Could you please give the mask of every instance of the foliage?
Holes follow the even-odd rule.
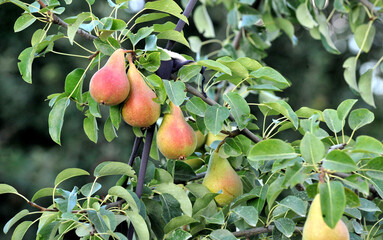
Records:
[[[27,83],[32,83],[32,65],[34,60],[51,53],[64,54],[54,50],[56,41],[65,41],[88,52],[90,56],[73,55],[84,59],[87,67],[75,69],[66,76],[63,92],[48,95],[50,110],[48,118],[50,137],[61,146],[61,134],[67,108],[72,104],[84,114],[83,129],[90,140],[97,143],[99,135],[99,124],[103,123],[103,136],[110,142],[116,139],[121,121],[120,106],[109,106],[109,116],[103,116],[100,107],[83,87],[91,74],[101,67],[102,61],[119,48],[131,49],[135,54],[137,65],[150,86],[156,91],[156,101],[164,105],[163,114],[169,100],[182,107],[194,129],[204,133],[225,133],[227,138],[196,150],[192,157],[202,160],[203,164],[196,170],[183,161],[164,159],[152,138],[157,124],[147,129],[134,129],[137,142],[145,138],[143,154],[138,158],[134,152],[130,164],[119,162],[103,162],[93,171],[94,181],[83,186],[74,186],[70,189],[61,188],[60,184],[68,179],[89,175],[88,171],[77,168],[66,169],[58,174],[52,188],[44,188],[36,192],[30,200],[10,185],[0,183],[0,194],[17,194],[38,211],[34,212],[24,209],[14,216],[2,229],[7,234],[14,225],[12,239],[21,239],[33,224],[38,224],[36,239],[60,239],[71,234],[83,239],[132,239],[124,228],[133,226],[138,239],[188,239],[192,238],[233,239],[241,237],[283,239],[299,239],[310,201],[318,192],[322,197],[322,210],[326,224],[332,227],[341,219],[345,222],[353,239],[375,239],[380,236],[383,189],[383,143],[370,136],[354,137],[357,130],[374,121],[374,114],[366,108],[354,108],[357,99],[346,99],[335,109],[322,110],[305,107],[295,110],[277,94],[289,87],[292,83],[271,66],[266,66],[262,61],[271,43],[282,34],[286,34],[294,45],[298,40],[294,34],[297,25],[306,28],[314,39],[320,40],[325,50],[339,55],[330,26],[333,15],[347,17],[349,30],[360,50],[356,56],[349,57],[343,64],[345,81],[368,105],[375,106],[371,85],[373,71],[378,68],[383,58],[357,79],[357,68],[361,55],[369,52],[376,35],[376,23],[381,20],[382,1],[349,1],[335,0],[330,7],[328,1],[265,1],[243,0],[203,1],[194,8],[192,19],[201,35],[187,37],[170,19],[190,22],[180,6],[172,0],[147,1],[144,8],[129,20],[117,18],[122,10],[129,9],[129,1],[108,1],[111,11],[110,16],[100,18],[91,11],[94,0],[86,0],[89,11],[65,18],[60,18],[73,1],[67,0],[63,4],[56,0],[35,1],[31,3],[17,0],[0,0],[0,4],[9,3],[16,5],[25,11],[15,22],[14,31],[18,32],[30,27],[37,21],[44,22],[44,27],[36,30],[31,38],[31,46],[20,53],[18,66],[22,77]],[[201,183],[212,151],[217,151],[222,158],[227,158],[240,176],[244,187],[244,193],[227,206],[218,207],[214,200],[216,193],[212,193]],[[177,57],[193,61],[172,74],[174,79],[161,79],[156,74],[163,64],[175,56],[159,46],[161,40],[181,44],[195,52],[195,57],[185,55]],[[227,9],[227,39],[214,39],[214,27],[206,9],[220,5]],[[107,187],[105,196],[95,194],[103,188],[98,179],[114,175],[122,176],[115,186]],[[301,136],[293,141],[276,138],[277,133],[298,131]],[[218,51],[205,54],[201,48],[208,43],[218,43],[221,47]],[[92,41],[95,50],[89,50],[76,41],[77,36]],[[49,196],[53,200],[48,207],[39,206],[35,201]],[[31,214],[40,214],[34,221],[20,220]],[[258,96],[258,103],[248,102],[252,96]],[[262,117],[259,121],[253,112],[260,112]],[[54,24],[61,27],[55,33]],[[204,42],[200,38],[212,38]],[[346,126],[352,130],[348,135]]]

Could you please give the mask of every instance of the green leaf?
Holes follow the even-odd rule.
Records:
[[[357,208],[359,209],[366,212],[381,212],[382,210],[373,202],[363,198],[360,198],[360,200],[361,206]]]
[[[226,229],[219,229],[212,231],[209,235],[211,239],[216,240],[236,240],[237,238],[231,232]]]
[[[368,136],[358,136],[356,140],[356,141],[355,145],[352,150],[354,152],[373,153],[379,154],[383,154],[383,143],[378,140],[372,137]]]
[[[39,190],[33,195],[33,196],[31,200],[33,202],[34,202],[38,199],[43,197],[52,196],[54,191],[54,188],[44,188]],[[60,195],[60,194],[56,189],[55,195]]]
[[[35,55],[35,49],[34,47],[30,47],[23,50],[18,57],[18,60],[19,58],[20,62],[18,62],[18,67],[24,81],[28,83],[32,83],[32,65]]]
[[[296,45],[297,41],[297,39],[294,34],[294,26],[289,20],[279,17],[281,18],[276,18],[275,21],[278,27],[285,32],[285,33],[290,39],[293,45]]]
[[[215,135],[219,133],[222,130],[224,121],[229,117],[230,113],[230,112],[227,108],[220,106],[217,104],[212,106],[208,106],[206,111],[205,114],[204,120],[206,127],[209,131]]]
[[[3,229],[3,231],[6,235],[7,234],[11,227],[22,218],[30,213],[29,212],[27,209],[24,209],[19,212],[6,223]]]
[[[153,31],[154,30],[153,27],[143,27],[139,29],[136,34],[133,34],[133,33],[129,31],[128,34],[130,40],[133,46],[137,45],[137,44],[140,40],[144,39],[150,35]]]
[[[82,80],[83,80],[85,76],[84,71],[85,73],[85,70],[80,68],[78,68],[74,70],[67,75],[65,81],[65,93],[69,96],[71,95],[73,98],[80,102],[82,101]]]
[[[108,117],[104,125],[104,133],[105,139],[109,142],[111,142],[116,136],[117,138],[117,134],[113,124],[110,118],[111,117]]]
[[[49,114],[48,121],[49,129],[49,133],[53,141],[54,141],[58,144],[61,145],[61,139],[60,141],[61,132],[64,120],[64,117],[66,109],[69,105],[70,101],[68,98],[62,98],[56,102]]]
[[[295,230],[296,225],[294,221],[292,219],[286,218],[279,218],[274,221],[276,228],[284,235],[289,238],[291,237]]]
[[[299,123],[298,118],[297,116],[290,106],[285,101],[279,100],[275,102],[269,102],[263,103],[263,105],[268,107],[268,108],[273,110],[281,114],[287,118],[294,126],[297,130]]]
[[[165,225],[164,230],[165,234],[169,233],[174,230],[185,225],[192,224],[190,223],[199,222],[193,218],[186,215],[181,215],[183,216],[180,216],[173,218],[170,222]]]
[[[108,227],[103,217],[100,213],[93,210],[88,210],[87,212],[89,220],[91,221],[95,228],[98,233],[105,233],[107,232],[109,228]],[[102,234],[100,235],[103,236]]]
[[[85,118],[84,117],[83,124],[84,132],[85,132],[89,139],[95,143],[97,143],[98,139],[98,130],[96,118],[93,116],[91,115]]]
[[[204,36],[206,38],[213,38],[215,37],[214,26],[209,14],[205,5],[198,5],[194,11],[193,15],[193,19],[196,25],[198,32]]]
[[[170,234],[168,239],[175,240],[186,240],[191,238],[193,236],[190,233],[185,231],[181,229],[177,229]]]
[[[344,188],[342,183],[338,181],[330,181],[332,182],[327,182],[319,185],[320,198],[320,202],[322,214],[325,222],[330,228],[334,228],[339,220],[340,220],[343,214],[346,204],[346,200]]]
[[[248,57],[241,57],[237,59],[236,58],[236,62],[238,62],[243,66],[250,71],[256,71],[262,67],[262,65],[257,61]]]
[[[369,70],[362,74],[359,80],[359,85],[358,83],[359,89],[359,91],[363,100],[368,104],[371,106],[375,107],[375,104],[372,89],[372,85],[373,69],[369,69]]]
[[[193,216],[194,218],[198,218],[203,212],[206,208],[208,208],[210,204],[217,195],[219,195],[220,194],[208,192],[210,193],[206,193],[202,198],[197,198],[193,206]]]
[[[55,186],[59,185],[62,182],[68,179],[79,176],[90,175],[88,172],[82,169],[76,168],[67,168],[59,173],[56,177],[54,183]]]
[[[223,225],[225,222],[225,218],[223,213],[221,209],[219,212],[210,217],[204,216],[203,217],[205,218],[207,223]]]
[[[159,195],[162,205],[162,215],[166,223],[170,222],[173,218],[177,217],[182,215],[182,211],[180,207],[180,203],[178,202],[176,198],[174,198],[171,194],[165,193],[163,193]]]
[[[239,130],[243,130],[247,125],[250,117],[250,108],[247,103],[246,101],[239,93],[235,92],[229,92],[223,96],[225,101],[230,105],[230,111],[232,114],[238,126]]]
[[[383,157],[377,157],[368,161],[367,165],[362,169],[365,171],[367,170],[366,174],[372,178],[378,179],[379,180],[383,180]]]
[[[125,200],[129,205],[129,206],[133,211],[138,213],[139,211],[139,209],[132,195],[129,191],[124,188],[120,186],[113,186],[108,190],[108,194],[114,196],[116,196]]]
[[[353,159],[346,153],[340,150],[336,149],[335,149],[328,154],[323,162],[323,168],[338,172],[344,172],[346,173],[358,170],[358,168]]]
[[[345,121],[346,118],[349,113],[354,105],[357,101],[356,99],[346,99],[348,100],[344,100],[338,107],[337,110],[338,118],[343,121]]]
[[[108,56],[112,55],[115,51],[116,49],[120,48],[120,43],[111,37],[106,41],[102,41],[99,39],[95,39],[93,42],[97,50],[100,50],[100,52]]]
[[[344,75],[343,73],[346,82],[350,87],[356,91],[359,91],[358,88],[356,77],[356,63],[357,59],[354,57],[349,57],[343,64],[343,68],[345,68],[344,73]]]
[[[239,206],[231,210],[235,213],[241,218],[245,220],[247,224],[254,227],[257,225],[258,219],[258,211],[252,206]]]
[[[160,58],[160,52],[153,52],[149,54],[148,54],[145,56],[139,58],[139,62],[142,66],[142,67],[151,72],[153,72],[157,71],[160,66],[161,63]]]
[[[232,74],[230,69],[226,66],[221,63],[211,60],[201,60],[196,63],[199,64],[199,65],[207,67],[207,69],[209,69],[224,73],[231,75]]]
[[[189,48],[190,48],[190,46],[188,42],[184,36],[183,33],[173,30],[168,30],[166,31],[160,32],[160,33],[156,35],[158,39],[164,39],[174,41],[182,44]],[[162,0],[158,0],[160,1]]]
[[[297,153],[295,153],[294,149],[290,144],[278,139],[266,139],[254,145],[254,146],[250,151],[248,158],[251,161],[259,161],[278,160],[295,158],[297,155]]]
[[[27,14],[23,14],[15,21],[14,28],[14,32],[19,32],[27,28],[36,21],[36,18],[32,15]]]
[[[274,69],[270,67],[262,67],[257,70],[250,73],[250,77],[251,76],[255,78],[260,78],[277,83],[277,87],[281,88],[285,88],[289,86],[290,86],[290,84],[279,72]]]
[[[189,24],[188,21],[188,19],[183,15],[181,13],[183,10],[179,7],[175,1],[169,0],[156,0],[158,1],[148,2],[145,5],[145,9],[150,9],[158,11],[167,13],[172,15],[182,20],[187,24]]]
[[[324,119],[329,129],[335,133],[337,133],[342,130],[343,126],[343,124],[341,120],[339,119],[337,111],[333,109],[325,109],[323,112]]]
[[[370,111],[369,110],[364,108],[360,108],[360,109],[353,110],[350,114],[349,118],[348,119],[348,123],[351,129],[353,130],[357,130],[362,127],[374,121],[374,114]]]
[[[92,13],[88,12],[84,12],[77,15],[75,22],[71,24],[68,24],[67,35],[70,42],[70,44],[74,45],[73,44],[74,38],[78,29],[83,22],[86,21],[92,20]]]
[[[169,98],[176,106],[180,106],[184,101],[186,97],[186,95],[185,88],[186,88],[184,83],[180,81],[170,81],[167,80],[163,81],[167,94]]]
[[[308,8],[306,3],[301,3],[303,4],[300,4],[296,11],[296,15],[297,19],[301,25],[310,29],[316,26],[318,26],[318,24],[313,18]]]
[[[375,27],[372,24],[372,20],[371,23],[367,24],[362,24],[357,27],[354,34],[355,41],[360,49],[361,49],[366,53],[370,51],[375,35],[376,29],[375,31]]]
[[[166,91],[163,80],[158,76],[156,74],[152,74],[148,76],[147,75],[146,79],[154,89],[157,97],[152,100],[156,102],[164,105],[165,100],[166,102],[167,96]]]
[[[86,197],[91,196],[96,192],[101,189],[102,185],[99,183],[95,182],[91,182],[82,186],[80,190],[81,194]]]
[[[135,22],[136,24],[141,23],[152,21],[164,18],[169,16],[169,14],[164,13],[160,13],[154,12],[153,13],[143,14],[136,18]]]
[[[110,114],[109,116],[112,123],[115,128],[116,129],[118,130],[121,120],[121,113],[119,105],[113,105],[115,106],[110,106]]]
[[[192,205],[189,198],[188,197],[186,192],[179,186],[171,182],[166,182],[155,186],[155,190],[160,193],[167,193],[171,195],[175,198],[177,199],[181,206],[182,211],[188,216],[192,216]]]
[[[95,168],[94,172],[94,176],[96,177],[100,177],[114,175],[126,175],[131,177],[135,177],[135,173],[131,166],[125,163],[121,162],[115,162],[107,161],[100,164]]]
[[[317,19],[319,23],[320,39],[321,37],[322,44],[329,53],[336,54],[340,54],[339,50],[336,47],[332,40],[330,35],[330,31],[327,20],[326,16],[322,13],[321,12],[318,16],[317,14]]]
[[[31,226],[34,223],[31,221],[24,221],[18,225],[14,231],[12,236],[12,240],[22,240],[24,236],[27,231]]]
[[[197,65],[184,65],[178,72],[178,76],[182,82],[187,82],[191,79],[199,74],[200,74],[201,68],[201,66]]]
[[[279,176],[274,182],[272,182],[267,190],[267,196],[266,194],[268,206],[269,212],[273,206],[274,201],[276,200],[279,195],[285,188],[284,183],[283,185],[284,179],[284,177],[283,176]],[[259,208],[258,211],[260,210]]]
[[[348,188],[345,188],[346,203],[346,207],[349,208],[356,208],[360,206],[361,206],[360,200],[358,196],[355,192]]]
[[[303,217],[306,215],[306,206],[304,201],[303,203],[303,200],[295,196],[290,195],[290,196],[285,197],[279,204],[279,205],[287,208],[292,210],[293,211],[297,214]]]
[[[206,109],[207,109],[207,105],[201,98],[193,96],[193,97],[186,102],[186,109],[190,112],[197,115],[197,116],[204,117]]]
[[[309,132],[306,132],[300,144],[300,149],[302,156],[305,160],[307,162],[313,165],[317,164],[318,163],[322,160],[325,155],[325,147],[324,145],[316,136]]]
[[[0,194],[5,194],[9,193],[14,194],[18,194],[18,191],[13,187],[7,184],[0,184]]]

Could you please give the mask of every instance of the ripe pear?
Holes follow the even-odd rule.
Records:
[[[208,146],[210,146],[213,142],[219,140],[217,141],[221,141],[228,135],[222,134],[224,133],[219,133],[215,135],[210,132],[208,132],[206,140],[206,143],[204,143]]]
[[[97,102],[101,104],[108,105],[115,105],[119,104],[125,100],[128,96],[130,91],[130,83],[126,75],[125,66],[125,54],[126,50],[118,49],[110,56],[106,64],[93,75],[90,82],[89,87],[89,91],[92,98]]]
[[[349,240],[349,233],[347,228],[343,221],[339,220],[334,229],[331,229],[324,221],[321,210],[320,200],[320,196],[321,195],[317,194],[314,199],[311,205],[304,227],[303,232],[303,236],[302,240]]]
[[[134,127],[148,127],[156,122],[160,115],[161,111],[161,107],[159,103],[153,101],[156,96],[155,92],[148,86],[133,62],[131,55],[128,55],[129,67],[127,75],[131,85],[131,90],[130,94],[128,98],[125,102],[121,110],[122,116],[125,122],[130,125]]]
[[[165,114],[162,122],[157,134],[157,144],[160,151],[166,158],[171,159],[178,159],[182,160],[193,153],[196,149],[197,139],[195,132],[191,126],[185,121],[182,111],[179,107],[170,102],[170,113]]]
[[[222,191],[222,193],[216,196],[215,200],[218,205],[222,207],[228,205],[238,196],[242,195],[243,191],[243,187],[242,182],[239,176],[230,164],[228,160],[219,156],[218,152],[214,151],[210,157],[206,174],[203,180],[203,185],[207,187],[211,192],[216,193]]]

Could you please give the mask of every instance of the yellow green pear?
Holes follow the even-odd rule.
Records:
[[[219,156],[218,152],[214,151],[210,157],[206,174],[203,181],[203,185],[207,187],[211,192],[216,193],[222,191],[222,193],[214,198],[218,205],[222,207],[228,205],[238,196],[242,195],[243,191],[243,187],[242,182],[239,176],[230,164],[228,160]]]
[[[303,236],[302,240],[348,240],[350,239],[348,230],[346,226],[342,220],[339,220],[334,229],[331,229],[325,222],[322,216],[320,201],[320,196],[321,195],[317,194],[314,199],[311,205],[304,227],[303,232]]]
[[[206,135],[204,135],[200,130],[196,130],[198,131],[195,131],[197,139],[197,143],[196,148],[197,149],[201,147],[205,144],[206,139]]]
[[[160,127],[157,133],[156,139],[158,148],[165,157],[169,159],[177,159],[182,160],[193,153],[196,149],[197,139],[194,129],[185,121],[181,108],[177,106],[170,102],[170,112],[164,115],[164,117]]]
[[[209,132],[208,133],[206,139],[205,145],[210,146],[213,142],[219,140],[217,141],[221,141],[228,135],[222,134],[224,133],[219,133],[215,135],[213,133]]]

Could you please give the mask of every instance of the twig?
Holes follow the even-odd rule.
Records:
[[[65,22],[55,14],[53,12],[49,11],[48,10],[48,14],[50,14],[52,18],[50,19],[49,20],[49,21],[62,27],[66,29],[68,28],[68,24]],[[97,37],[79,28],[76,32],[78,34],[85,38],[93,41],[93,40],[97,39]],[[46,8],[46,6],[41,0],[37,0],[37,1],[40,5],[42,8]]]
[[[198,0],[190,0],[187,5],[183,13],[183,15],[187,18],[189,17],[194,7]],[[185,24],[185,23],[183,20],[179,19],[175,28],[175,31],[181,32]],[[166,47],[167,50],[171,50],[173,47],[175,43],[175,41],[168,41]]]
[[[135,157],[137,156],[137,153],[141,143],[142,143],[142,137],[136,137],[134,141],[134,143],[131,155],[130,156],[128,164],[131,166],[133,166]]]
[[[360,3],[364,5],[369,9],[376,15],[378,15],[378,12],[376,8],[375,9],[375,5],[367,0],[359,0]]]
[[[264,233],[268,233],[272,232],[275,227],[273,226],[269,226],[267,227],[259,227],[251,229],[235,232],[232,234],[236,237],[249,237],[260,234]],[[294,231],[294,232],[299,233],[300,233],[303,231],[303,227],[296,227]]]
[[[186,83],[186,90],[191,94],[201,98],[203,101],[210,105],[214,105],[219,103],[216,102],[212,99],[205,96],[195,88],[191,86],[192,85]],[[257,143],[263,140],[261,139],[254,134],[249,130],[246,128],[242,130],[241,133],[242,134],[247,137],[252,141],[256,143]],[[234,121],[234,117],[230,114],[229,119],[232,121]]]

